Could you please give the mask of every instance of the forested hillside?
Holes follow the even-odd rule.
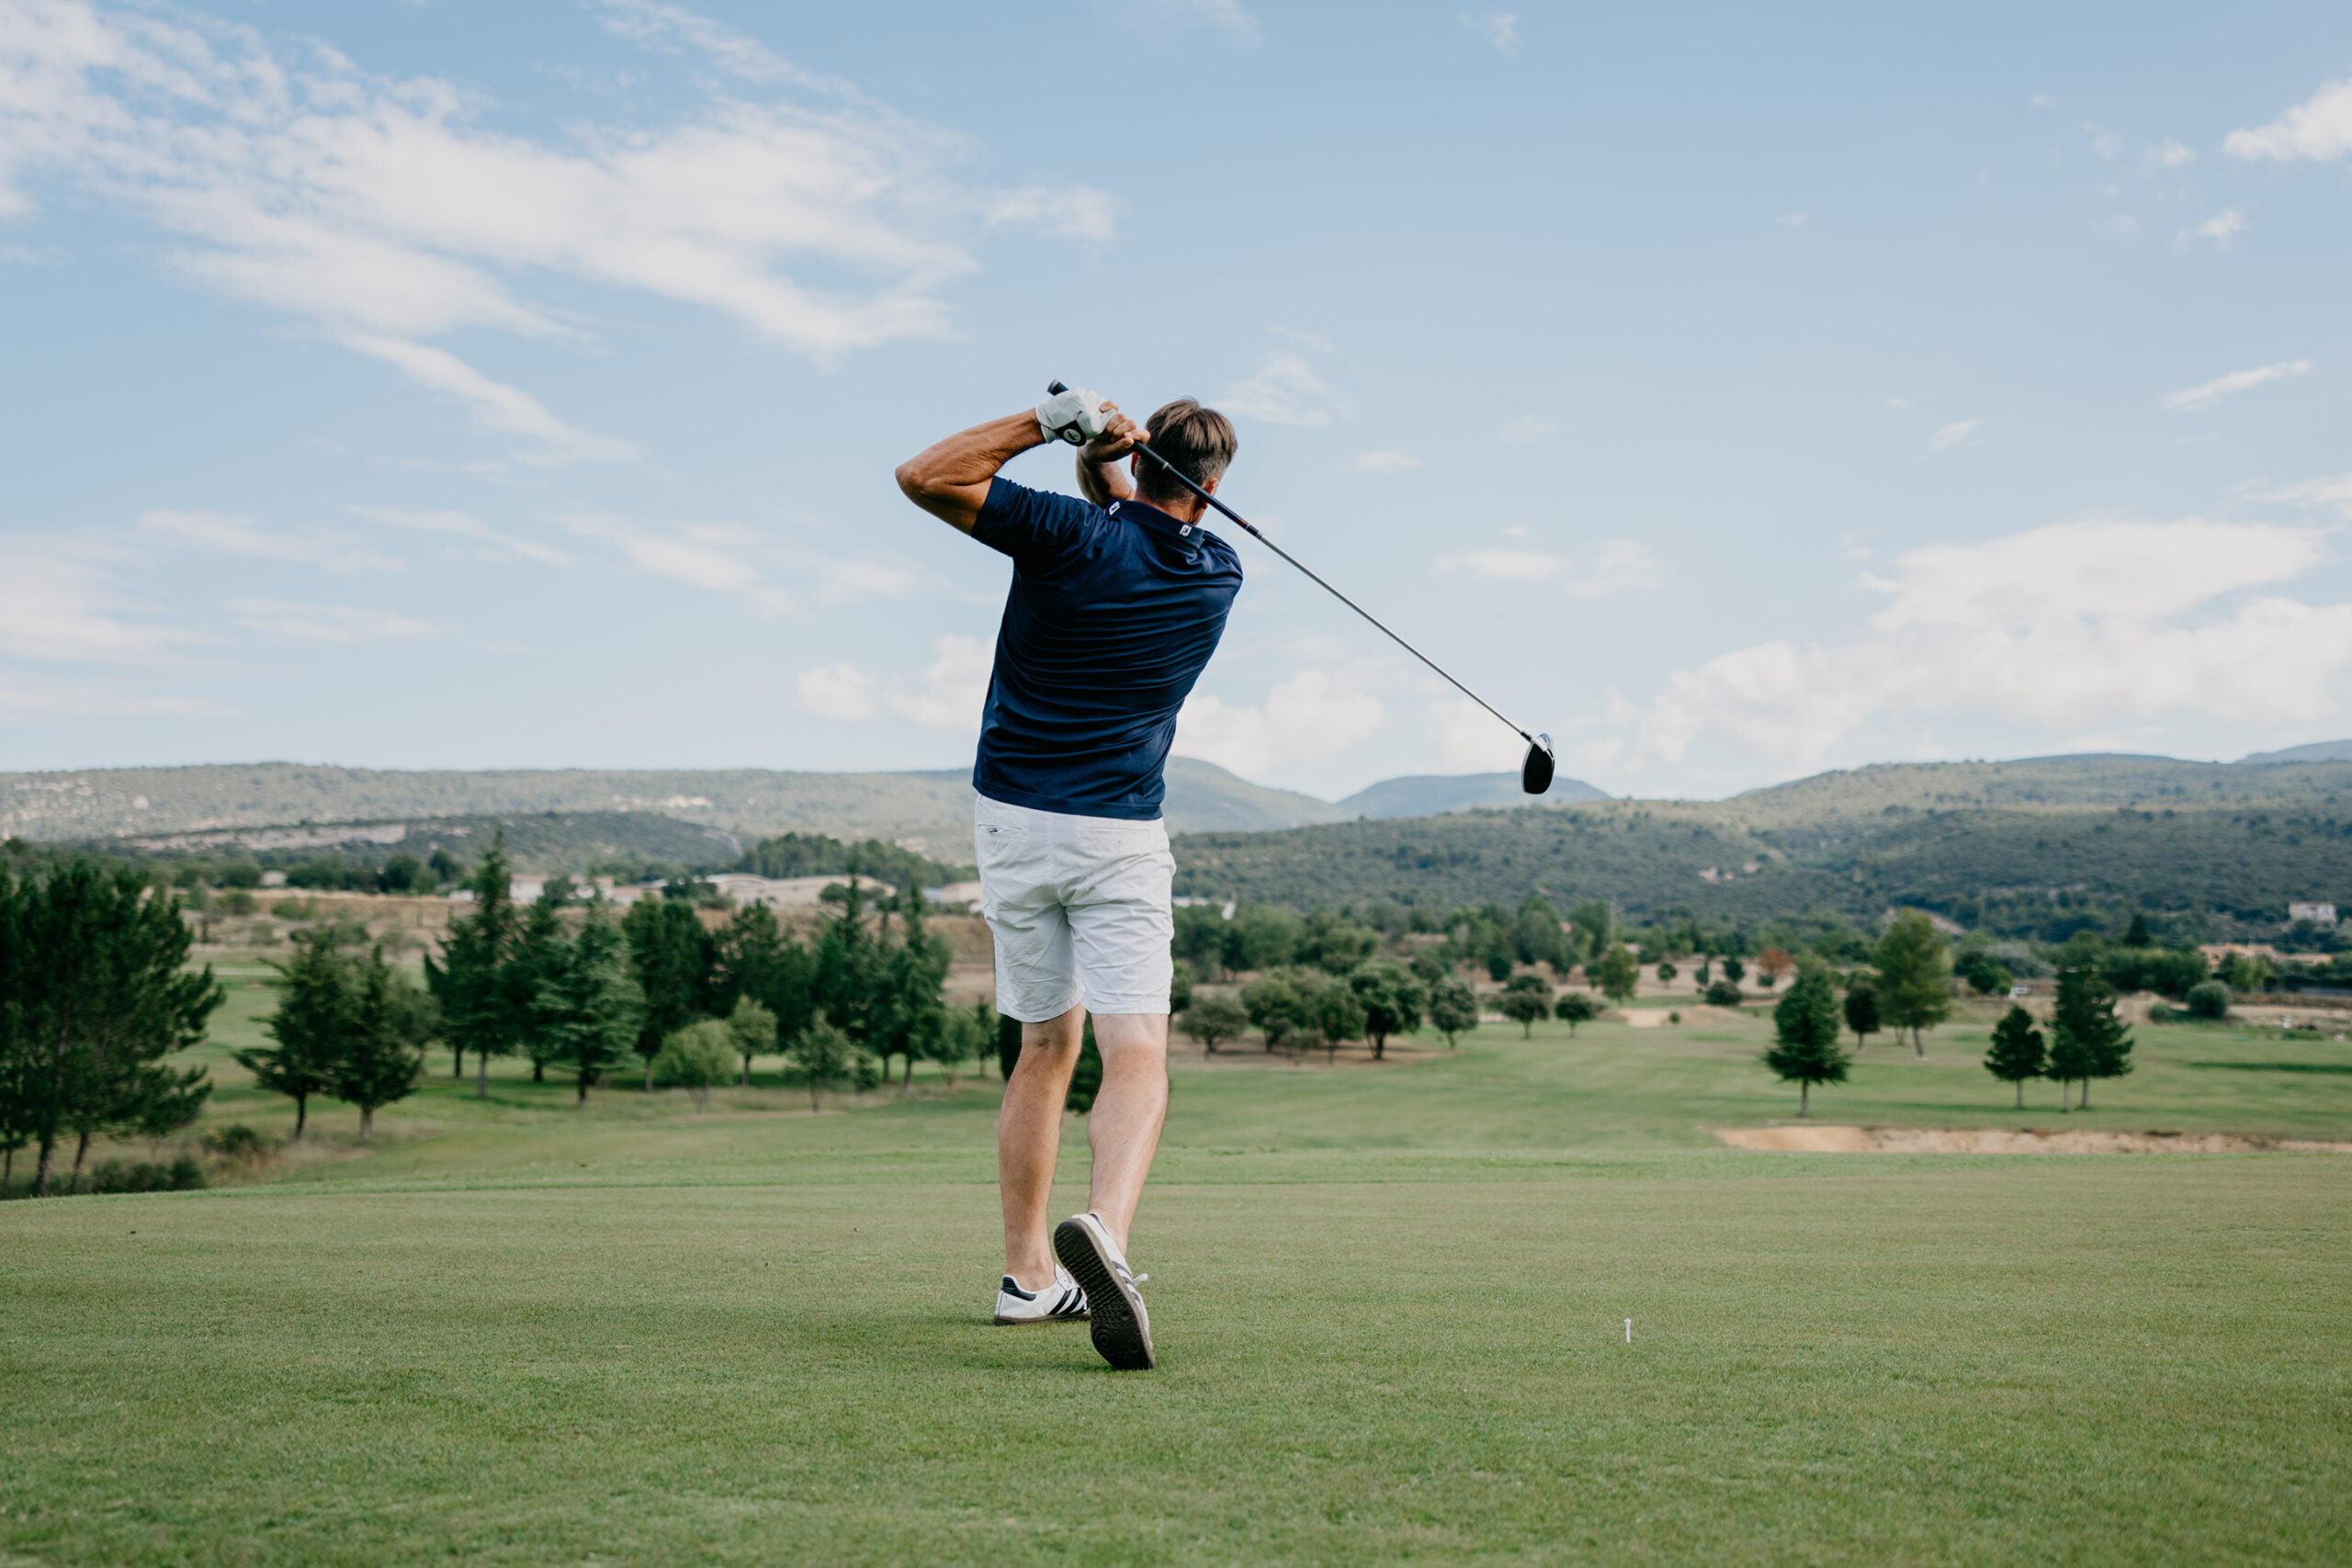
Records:
[[[2352,807],[2312,807],[1881,810],[1874,818],[1754,828],[1734,817],[1732,804],[1613,803],[1540,811],[1485,811],[1419,820],[1371,821],[1257,835],[1191,835],[1177,840],[1178,893],[1316,906],[1376,897],[1440,907],[1516,902],[1533,889],[1560,901],[1605,897],[1634,922],[1686,913],[1712,922],[1819,912],[1863,920],[1894,905],[1918,905],[2007,933],[2054,939],[2123,905],[2202,917],[2212,936],[2256,934],[2282,926],[2289,900],[2352,901]]]

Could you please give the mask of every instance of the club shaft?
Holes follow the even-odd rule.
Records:
[[[1189,478],[1147,444],[1137,441],[1133,448],[1209,506],[1250,533],[1258,541],[1340,601],[1489,714],[1534,746],[1535,739],[1325,579],[1267,537],[1258,528]]]

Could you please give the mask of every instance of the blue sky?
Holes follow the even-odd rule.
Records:
[[[0,0],[0,768],[290,759],[378,766],[948,767],[967,763],[1006,567],[899,499],[890,467],[945,431],[1027,405],[1057,376],[1143,408],[1189,393],[1231,410],[1243,439],[1225,495],[1513,714],[1561,739],[1564,770],[1618,793],[1711,795],[1833,765],[2109,748],[2212,757],[2352,733],[2352,11],[2343,6],[1621,7],[1298,6],[1214,0],[1021,11],[872,0],[855,6],[356,0],[136,6]],[[1250,579],[1177,744],[1254,778],[1334,796],[1388,774],[1514,767],[1518,744],[1246,540]],[[1024,457],[1013,478],[1069,488],[1065,454]]]

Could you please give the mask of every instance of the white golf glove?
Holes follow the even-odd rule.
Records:
[[[1035,413],[1042,434],[1049,440],[1059,439],[1077,446],[1102,434],[1108,424],[1102,400],[1089,389],[1067,388],[1036,406]]]

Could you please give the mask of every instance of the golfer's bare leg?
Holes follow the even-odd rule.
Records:
[[[1089,1122],[1092,1170],[1089,1208],[1103,1221],[1123,1253],[1153,1159],[1167,1110],[1169,1089],[1166,1063],[1168,1016],[1164,1014],[1095,1015],[1093,1022],[1104,1075]]]
[[[1006,1245],[1006,1271],[1023,1290],[1035,1291],[1055,1280],[1057,1265],[1050,1243],[1048,1204],[1057,1165],[1065,1097],[1080,1049],[1084,1010],[1076,1006],[1052,1021],[1023,1023],[1023,1047],[1005,1092],[1000,1116],[1000,1176]]]

